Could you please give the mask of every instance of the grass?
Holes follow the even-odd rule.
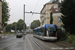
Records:
[[[68,36],[67,34],[68,38],[66,42],[67,42],[71,43],[75,45],[75,35],[73,35],[69,34]]]
[[[3,34],[16,34],[14,33],[4,32],[5,33],[0,33]]]

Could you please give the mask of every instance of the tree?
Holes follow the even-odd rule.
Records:
[[[2,0],[2,22],[4,25],[5,26],[8,24],[6,23],[9,19],[10,14],[9,16],[9,10],[8,3],[4,0]]]
[[[14,30],[15,30],[15,26],[16,22],[13,22],[11,25],[11,29]]]
[[[53,24],[53,19],[52,15],[53,13],[51,11],[50,16],[50,24]]]
[[[11,30],[11,25],[13,24],[8,24],[8,26],[7,24],[5,28],[6,32],[10,32]]]
[[[19,19],[18,22],[14,22],[11,24],[6,25],[5,30],[7,31],[5,32],[10,32],[11,28],[13,30],[15,30],[15,23],[16,25],[16,29],[20,31],[23,30],[23,26],[24,22],[22,19]],[[27,28],[25,23],[25,30]]]
[[[61,19],[64,25],[63,26],[66,30],[68,32],[71,34],[75,34],[75,0],[64,0],[62,3],[61,7],[61,11],[62,15],[61,16],[62,18]]]
[[[34,20],[31,24],[31,29],[33,29],[40,26],[40,21],[38,20]]]
[[[19,31],[23,30],[24,21],[21,19],[19,19],[17,23],[17,30],[21,30]],[[26,23],[25,25],[25,30],[26,28]]]

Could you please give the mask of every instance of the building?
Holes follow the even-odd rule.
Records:
[[[61,18],[60,8],[61,6],[61,1],[63,0],[50,0],[49,2],[45,4],[40,13],[41,13],[40,18],[41,25],[48,24],[50,24],[50,14],[52,11],[53,15],[52,13],[53,19],[53,24],[55,24],[59,27],[63,24],[60,18]]]
[[[0,30],[1,32],[2,22],[2,1],[0,0]]]

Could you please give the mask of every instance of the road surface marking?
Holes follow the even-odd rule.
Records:
[[[26,50],[26,41],[24,39],[24,50]]]
[[[26,37],[24,40],[24,49],[26,50]]]
[[[32,46],[29,39],[28,40],[28,36],[27,39],[30,46],[31,50],[33,50]]]

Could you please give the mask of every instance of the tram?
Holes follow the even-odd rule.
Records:
[[[47,40],[56,41],[57,39],[57,26],[54,24],[46,24],[44,25],[43,25],[34,29],[34,33],[33,36],[43,40]]]

